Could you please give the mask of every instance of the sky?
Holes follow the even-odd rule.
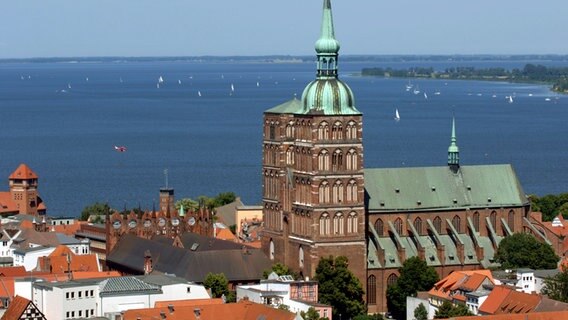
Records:
[[[320,29],[322,0],[47,0],[2,1],[0,5],[0,58],[121,56],[277,55],[311,55]],[[341,54],[568,54],[565,23],[568,10],[568,0],[332,0],[336,37],[341,43]]]

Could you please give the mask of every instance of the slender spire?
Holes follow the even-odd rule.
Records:
[[[452,118],[452,128],[451,139],[451,143],[448,149],[448,164],[450,167],[459,168],[459,149],[457,145],[457,142],[455,130],[455,118]]]
[[[318,67],[318,72],[317,74],[318,78],[326,78],[330,77],[335,78],[337,77],[337,61],[340,44],[335,38],[331,4],[331,0],[323,0],[323,13],[320,38],[315,42],[315,49],[317,53]]]

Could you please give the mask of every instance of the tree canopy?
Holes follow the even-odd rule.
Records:
[[[219,298],[224,295],[227,297],[229,294],[228,281],[226,277],[223,273],[216,274],[208,273],[203,283],[206,289],[211,289],[211,294],[213,298]]]
[[[84,221],[88,221],[89,217],[93,216],[96,221],[90,221],[93,222],[100,222],[104,221],[105,218],[104,218],[106,214],[110,214],[111,213],[111,209],[109,205],[105,203],[101,203],[97,202],[95,203],[87,206],[83,209],[81,213],[80,220]]]
[[[474,314],[470,312],[466,305],[462,304],[457,304],[455,305],[448,301],[444,301],[438,309],[435,314],[434,319],[444,319],[453,317],[464,316],[473,316]]]
[[[545,295],[552,299],[564,302],[568,302],[568,267],[564,266],[561,272],[552,277],[548,278],[544,280],[545,285],[541,291]]]
[[[400,276],[396,282],[387,288],[387,302],[388,310],[393,314],[396,319],[406,319],[406,296],[416,296],[417,292],[430,290],[432,287],[439,279],[438,275],[433,267],[429,267],[424,260],[417,257],[411,257],[405,261],[399,271]]]
[[[316,269],[315,279],[319,284],[319,297],[321,302],[333,306],[333,319],[350,319],[358,315],[364,314],[367,310],[363,298],[363,290],[359,279],[354,276],[348,268],[348,259],[344,256],[339,256],[334,259],[331,255],[329,258],[321,258]]]
[[[416,309],[414,311],[414,320],[427,320],[428,318],[428,312],[426,308],[423,303],[420,303]]]
[[[543,221],[552,221],[558,214],[562,214],[564,218],[568,218],[568,193],[561,193],[563,194],[553,195],[551,194],[540,197],[533,195],[529,196],[531,203],[532,210],[538,212],[542,212],[542,217]]]
[[[495,255],[495,260],[500,263],[502,268],[507,269],[521,268],[542,269],[556,269],[559,258],[554,252],[550,245],[537,241],[532,235],[524,233],[516,233],[512,235],[505,237],[500,243],[497,251]]]
[[[209,209],[213,209],[230,203],[236,200],[236,194],[232,192],[223,192],[214,197],[210,197],[202,195],[197,197],[197,199],[186,198],[176,201],[175,207],[178,211],[182,205],[186,211],[195,211],[200,207],[204,207]]]
[[[278,276],[287,275],[291,275],[294,279],[298,279],[299,276],[297,272],[295,272],[287,266],[279,262],[272,265],[271,269],[270,269],[263,271],[263,279],[267,279],[269,275],[273,272],[275,272]]]

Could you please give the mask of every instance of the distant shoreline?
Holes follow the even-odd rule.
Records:
[[[103,57],[47,57],[25,58],[6,58],[0,59],[0,63],[84,63],[117,62],[140,62],[167,61],[171,62],[182,61],[200,63],[206,62],[210,63],[214,62],[231,63],[245,62],[252,63],[294,63],[313,62],[315,59],[315,55],[262,55],[260,56],[193,56],[137,57],[111,56]],[[568,61],[568,55],[547,54],[543,55],[524,54],[514,55],[497,55],[488,54],[486,55],[341,55],[341,62],[451,62],[474,61],[555,61],[564,62]]]
[[[448,80],[464,80],[489,81],[515,83],[532,83],[550,85],[552,91],[564,94],[568,94],[568,67],[549,67],[529,63],[525,65],[523,69],[517,68],[510,70],[500,67],[485,68],[463,67],[450,67],[442,71],[435,70],[431,67],[415,67],[398,70],[390,68],[364,68],[361,72],[361,76],[373,76],[389,78],[425,79]]]

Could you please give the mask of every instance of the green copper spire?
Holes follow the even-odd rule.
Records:
[[[313,113],[327,115],[357,115],[361,114],[355,107],[354,95],[349,87],[344,83],[338,79],[338,54],[340,46],[334,35],[334,30],[331,5],[331,0],[323,0],[323,14],[320,37],[315,44],[315,49],[317,53],[317,72],[316,79],[307,85],[302,94],[302,110],[297,113]]]
[[[448,149],[448,165],[451,167],[459,167],[459,149],[457,145],[457,141],[455,131],[455,118],[453,118],[452,121],[452,126],[451,143]]]
[[[184,217],[185,215],[185,211],[183,205],[180,205],[179,215],[180,217]]]
[[[323,5],[323,13],[320,38],[315,42],[315,49],[317,53],[318,65],[318,72],[317,74],[318,78],[323,78],[328,77],[333,78],[337,78],[337,60],[340,47],[339,42],[335,39],[331,4],[330,0],[324,0]]]

